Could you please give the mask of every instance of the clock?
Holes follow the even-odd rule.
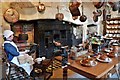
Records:
[[[14,23],[18,21],[19,19],[19,15],[18,11],[12,8],[10,8],[6,10],[4,14],[5,15],[3,15],[5,20],[10,23]]]

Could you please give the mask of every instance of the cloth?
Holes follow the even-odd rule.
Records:
[[[27,63],[27,62],[23,64],[19,64],[18,58],[16,57],[15,57],[10,61],[20,67],[22,67],[28,74],[29,76],[33,68],[32,64]]]
[[[32,57],[28,56],[25,55],[28,55],[24,53],[26,52],[21,52],[23,53],[19,52],[19,51],[16,44],[12,41],[5,41],[3,44],[4,49],[7,55],[9,60],[13,63],[20,67],[22,67],[28,74],[29,76],[33,68],[32,67],[33,62],[29,62],[30,58],[29,60],[30,57],[32,61],[33,61]],[[27,61],[25,63],[21,64],[20,63],[18,59],[19,55],[20,56],[26,57]]]

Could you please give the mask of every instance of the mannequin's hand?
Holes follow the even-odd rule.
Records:
[[[25,50],[25,53],[27,53],[31,50]]]
[[[25,54],[29,52],[29,50],[24,50],[26,51],[21,51],[18,53],[22,54]]]

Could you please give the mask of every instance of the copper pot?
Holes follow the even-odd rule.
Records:
[[[41,12],[45,11],[45,5],[41,3],[39,3],[39,6],[37,8],[39,12]]]
[[[76,16],[80,16],[81,15],[78,7],[79,7],[81,3],[76,0],[75,1],[73,0],[73,1],[69,3],[69,9],[72,15],[72,17]]]
[[[113,11],[117,11],[118,9],[117,3],[115,1],[113,5],[112,4],[112,9]]]
[[[117,11],[118,10],[118,6],[117,3],[119,3],[115,1],[117,0],[109,0],[109,2],[108,2],[111,6],[113,11]]]
[[[95,0],[94,2],[93,0],[93,5],[98,9],[102,7],[104,3],[104,0]]]
[[[79,10],[78,7],[74,7],[70,6],[69,9],[73,17],[74,16],[80,16],[81,15]]]
[[[96,22],[98,21],[98,16],[96,15],[93,16],[93,21]]]
[[[80,6],[81,2],[76,1],[78,0],[74,0],[69,3],[69,7],[72,6],[70,7],[74,7],[78,8]]]
[[[62,13],[57,13],[56,15],[56,19],[61,20],[63,20],[64,16]]]
[[[88,18],[84,15],[82,15],[81,17],[80,15],[80,20],[81,22],[85,22],[87,19]]]

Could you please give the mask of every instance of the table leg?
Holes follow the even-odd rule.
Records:
[[[64,68],[63,69],[63,80],[67,80],[67,69],[69,68],[66,67]]]

